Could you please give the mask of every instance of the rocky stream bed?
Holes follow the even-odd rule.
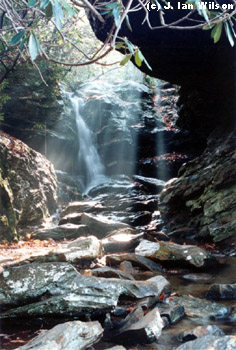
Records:
[[[61,206],[56,225],[46,228],[37,229],[28,236],[28,256],[27,252],[27,241],[22,244],[23,253],[14,248],[14,244],[6,246],[6,254],[1,259],[0,291],[1,307],[1,349],[37,350],[55,349],[62,350],[93,349],[97,350],[106,349],[120,350],[125,349],[154,349],[158,350],[187,349],[236,349],[235,324],[236,314],[234,302],[236,291],[234,268],[235,257],[225,257],[214,244],[200,244],[195,241],[186,239],[180,245],[178,235],[167,235],[158,208],[159,195],[165,185],[163,181],[137,176],[130,178],[126,176],[114,176],[109,182],[92,189],[85,198]],[[41,251],[32,243],[41,245]]]

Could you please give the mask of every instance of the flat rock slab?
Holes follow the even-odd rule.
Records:
[[[220,304],[203,299],[193,297],[191,296],[186,295],[179,297],[175,297],[168,299],[166,299],[167,304],[171,306],[176,305],[182,305],[184,308],[186,316],[195,317],[208,318],[212,317],[217,318],[223,318],[227,316],[231,311],[232,309],[231,307],[227,307],[221,304]]]
[[[183,262],[198,268],[206,267],[206,266],[211,264],[216,261],[214,257],[210,254],[204,250],[196,246],[190,245],[181,245],[173,243],[160,241],[156,243],[155,242],[151,242],[147,240],[142,240],[137,248],[135,249],[135,253],[137,254],[151,259],[164,261],[167,262],[173,262],[178,263]]]
[[[70,202],[69,204],[62,213],[62,217],[72,213],[94,212],[98,212],[103,211],[106,209],[100,202],[96,201],[77,201],[73,202]]]
[[[143,256],[137,254],[131,253],[123,253],[119,254],[111,254],[106,256],[106,262],[107,264],[116,265],[121,263],[122,262],[126,261],[130,261],[143,268],[146,270],[150,270],[151,272],[155,272],[160,271],[158,272],[164,273],[164,271],[158,264],[147,258]]]
[[[236,283],[234,284],[215,284],[211,285],[209,289],[206,294],[206,298],[211,299],[236,299]]]
[[[190,341],[178,347],[176,350],[232,350],[236,349],[236,336],[224,336],[220,337],[214,336],[209,335],[209,336],[202,337],[197,339],[193,341]]]
[[[32,238],[42,240],[46,239],[51,238],[55,240],[72,239],[73,239],[89,234],[89,231],[86,225],[77,225],[69,223],[67,224],[61,225],[53,228],[45,229],[41,229],[33,232],[32,234]]]
[[[103,329],[98,321],[90,322],[73,321],[71,322],[67,322],[56,326],[50,330],[45,331],[33,339],[29,343],[16,349],[20,350],[50,350],[84,350],[88,347],[99,341],[103,333]]]
[[[157,302],[161,293],[170,294],[170,285],[166,279],[161,276],[157,276],[145,281],[134,281],[114,279],[110,279],[82,276],[78,274],[78,276],[69,280],[67,284],[65,279],[61,284],[52,285],[51,289],[45,285],[44,281],[41,282],[44,288],[39,283],[38,288],[33,295],[43,296],[42,300],[34,303],[9,310],[0,314],[0,318],[19,317],[17,318],[45,317],[49,316],[60,317],[72,316],[97,315],[104,314],[110,311],[117,306],[120,295],[124,295],[139,299],[150,297],[150,306]],[[24,285],[24,279],[18,283],[22,284],[22,289],[26,289]],[[30,288],[29,283],[26,288]],[[44,292],[48,292],[47,296]]]
[[[142,176],[136,175],[132,177],[135,180],[146,187],[149,190],[153,193],[160,193],[163,189],[165,185],[165,181],[160,180],[155,178],[144,177]]]
[[[81,217],[81,222],[82,224],[87,226],[89,230],[90,233],[98,237],[99,238],[104,238],[104,237],[107,233],[118,229],[125,228],[129,228],[130,226],[124,223],[118,222],[108,219],[105,217],[100,215],[96,215],[96,216],[92,214],[83,213]]]
[[[132,275],[126,272],[123,272],[123,271],[106,266],[104,267],[93,269],[91,271],[92,276],[108,278],[116,278],[132,280],[134,279]]]
[[[11,267],[3,271],[0,275],[0,304],[2,305],[24,303],[30,299],[37,298],[45,293],[56,292],[57,289],[60,289],[60,285],[70,284],[79,274],[75,268],[71,264],[65,263],[32,263],[34,264],[25,265],[18,267]]]

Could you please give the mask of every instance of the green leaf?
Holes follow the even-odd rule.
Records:
[[[36,4],[38,0],[29,0],[28,2],[28,6],[32,7],[36,5],[34,4]]]
[[[112,2],[114,3],[107,4],[105,7],[109,9],[113,9],[117,8],[118,5],[117,2]]]
[[[27,31],[23,30],[19,32],[12,37],[9,44],[11,46],[18,44],[21,40],[25,34],[25,32]]]
[[[220,40],[220,39],[222,32],[222,28],[223,26],[222,22],[218,22],[220,23],[217,23],[213,38],[215,44],[216,43]]]
[[[72,17],[76,15],[76,11],[74,9],[71,5],[66,2],[68,1],[62,0],[61,1],[61,2],[65,10],[70,17]]]
[[[132,29],[129,19],[128,15],[127,14],[125,18],[127,26],[128,27],[131,32],[132,30]]]
[[[118,26],[120,22],[120,12],[118,8],[117,7],[112,10],[112,14],[114,18],[116,27],[118,27]]]
[[[134,54],[134,45],[127,39],[125,39],[125,42],[130,52],[130,54],[131,52],[133,56]]]
[[[115,47],[116,49],[120,49],[120,48],[124,47],[124,43],[122,42],[120,42],[116,44]]]
[[[58,29],[61,30],[62,26],[62,21],[64,17],[63,15],[63,11],[61,6],[58,0],[54,0],[53,10],[53,14],[55,19],[55,23]]]
[[[226,22],[224,22],[226,35],[227,35],[229,42],[232,47],[234,46],[234,41],[230,28],[229,24]]]
[[[40,3],[40,8],[43,9],[44,9],[49,5],[50,1],[51,0],[41,0]]]
[[[129,55],[126,55],[124,59],[120,62],[121,67],[122,66],[128,63],[132,56],[132,54],[127,54]]]
[[[28,46],[30,55],[32,60],[34,61],[37,57],[38,51],[37,43],[35,37],[33,33],[30,34],[29,42]]]
[[[135,53],[135,62],[138,67],[140,67],[142,65],[142,61],[139,54],[139,50],[138,49]]]
[[[212,25],[208,25],[204,27],[203,26],[203,30],[208,30],[213,29],[213,26]]]
[[[53,13],[52,5],[50,2],[45,9],[45,14],[47,19],[50,19],[52,17]]]

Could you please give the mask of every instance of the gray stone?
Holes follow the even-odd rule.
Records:
[[[132,233],[128,233],[129,229],[124,228],[126,229],[122,229],[111,232],[108,236],[102,239],[102,242],[105,252],[108,253],[127,251],[134,248],[138,245],[140,238],[141,234],[138,235],[136,231],[132,229],[130,230]],[[136,234],[135,234],[132,232],[136,232]]]
[[[109,264],[115,265],[119,264],[124,261],[130,261],[143,268],[149,270],[153,272],[155,272],[160,271],[158,272],[164,273],[164,271],[158,264],[147,258],[143,256],[137,254],[131,253],[124,253],[120,254],[111,254],[106,256],[106,263]]]
[[[206,298],[211,299],[235,299],[236,297],[236,283],[234,284],[218,284],[218,283],[210,286],[210,287],[206,294]]]
[[[168,324],[173,324],[177,322],[182,318],[184,317],[184,307],[180,305],[178,305],[171,307],[166,308],[164,305],[160,305],[159,309],[161,316],[161,317],[165,317],[168,321]]]
[[[94,212],[99,212],[104,210],[105,209],[103,205],[99,202],[90,200],[92,201],[80,201],[70,202],[69,204],[64,210],[61,215],[62,217],[73,213]]]
[[[99,341],[103,333],[103,329],[98,321],[91,322],[71,321],[56,326],[50,330],[45,331],[40,334],[25,345],[21,347],[17,348],[17,350],[38,350],[36,349],[45,350],[84,350],[88,347]]]
[[[157,340],[160,336],[164,325],[159,312],[158,308],[155,308],[152,310],[143,317],[139,319],[134,318],[134,322],[129,317],[127,322],[119,329],[114,331],[114,335],[112,336],[112,340],[122,344],[133,344],[144,343],[148,344],[153,342]]]
[[[205,326],[200,326],[196,327],[193,329],[182,332],[184,333],[179,334],[178,339],[183,342],[184,342],[196,339],[197,338],[203,337],[207,335],[220,336],[224,336],[225,334],[223,330],[221,329],[216,325],[209,325]]]
[[[82,224],[87,226],[91,234],[95,235],[99,238],[103,238],[108,232],[116,230],[122,228],[129,228],[129,225],[120,222],[116,222],[108,219],[103,216],[89,214],[83,213],[81,217],[81,222]]]
[[[133,180],[135,180],[146,187],[149,190],[153,193],[159,193],[163,190],[165,183],[166,182],[155,178],[152,178],[136,175],[132,177],[135,179]]]
[[[13,267],[5,269],[0,275],[0,304],[2,305],[24,303],[31,299],[34,299],[46,293],[55,293],[60,289],[60,285],[69,285],[79,274],[73,266],[67,263],[40,263],[42,264],[32,263],[34,264],[25,265],[18,267]]]
[[[55,240],[59,240],[76,238],[82,236],[89,234],[88,226],[84,225],[77,225],[69,223],[67,224],[66,224],[47,229],[40,229],[33,232],[32,237],[32,238],[37,239],[43,240],[46,239],[51,238]]]
[[[164,277],[160,276],[144,281],[134,281],[88,277],[79,275],[68,281],[68,277],[64,276],[64,281],[50,289],[49,286],[42,288],[41,283],[33,294],[39,297],[44,296],[41,301],[9,310],[0,314],[0,318],[23,317],[27,318],[52,316],[61,317],[71,316],[76,317],[87,315],[97,315],[104,314],[111,310],[117,305],[120,295],[126,295],[134,298],[141,299],[146,297],[150,297],[150,306],[155,303],[163,292],[168,294],[170,290],[170,286]],[[29,288],[29,284],[24,285],[24,280],[18,282],[24,291]],[[21,301],[25,299],[21,294]],[[48,292],[47,296],[44,292]]]
[[[178,305],[182,305],[184,308],[186,316],[195,317],[208,318],[212,317],[217,318],[224,318],[231,312],[232,308],[230,307],[203,299],[198,298],[186,295],[183,296],[170,298],[171,299],[166,299],[166,303],[171,306]]]
[[[204,250],[196,246],[190,245],[181,245],[173,243],[160,241],[157,243],[146,240],[142,240],[139,245],[135,250],[136,254],[149,258],[163,261],[168,262],[175,262],[176,265],[179,262],[184,262],[199,268],[201,268],[213,263],[215,260],[213,256]]]
[[[176,350],[232,350],[236,349],[236,336],[220,336],[222,337],[216,336],[208,335],[186,343],[178,347]]]
[[[121,271],[117,269],[111,268],[107,266],[103,267],[94,269],[91,270],[91,275],[97,277],[112,278],[116,278],[132,280],[134,279],[132,275],[126,272]]]

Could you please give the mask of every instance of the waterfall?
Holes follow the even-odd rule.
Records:
[[[83,110],[84,102],[82,98],[78,97],[72,97],[71,100],[72,106],[74,110],[78,132],[79,138],[78,164],[79,174],[80,174],[79,179],[83,188],[85,194],[91,189],[91,188],[107,181],[107,177],[105,175],[105,169],[97,150],[96,145],[96,141],[93,132],[91,131],[83,118]]]

